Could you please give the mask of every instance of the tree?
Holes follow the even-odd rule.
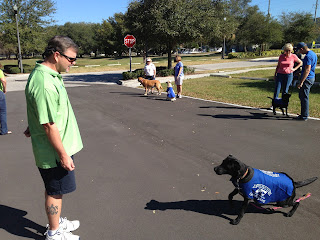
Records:
[[[108,23],[110,23],[112,30],[111,34],[112,36],[113,50],[116,51],[119,56],[121,56],[123,52],[127,51],[127,49],[125,45],[124,44],[124,37],[129,33],[127,27],[126,29],[125,20],[125,15],[122,13],[115,13],[113,17],[109,17],[108,19]]]
[[[58,27],[58,33],[69,37],[79,46],[79,55],[82,57],[83,54],[89,54],[96,49],[95,32],[96,34],[97,25],[99,24],[91,23],[87,23],[83,22],[77,23],[72,23],[68,22],[63,25]]]
[[[311,42],[315,40],[319,35],[319,26],[314,23],[314,20],[311,14],[307,13],[283,13],[281,17],[281,23],[283,27],[285,42],[297,43],[300,42]]]
[[[97,43],[97,51],[101,51],[105,53],[106,54],[112,54],[113,50],[114,52],[113,47],[114,43],[112,39],[113,33],[113,28],[111,24],[108,21],[104,20],[103,20],[102,24],[101,24],[97,27],[95,36],[95,40]]]
[[[43,51],[45,45],[45,41],[48,37],[45,27],[53,22],[52,15],[55,13],[54,0],[36,0],[38,1],[30,0],[2,0],[0,3],[0,31],[2,34],[0,37],[4,48],[7,49],[9,55],[13,52],[18,52],[17,47],[16,22],[15,14],[13,9],[13,5],[16,4],[18,8],[18,19],[20,36],[22,52],[25,54],[33,52],[38,52]]]
[[[236,35],[237,37],[237,41],[245,46],[245,50],[247,45],[252,44],[256,44],[260,45],[260,54],[266,44],[282,42],[283,38],[282,27],[278,21],[260,12],[257,6],[248,8],[247,14],[242,21],[239,27]]]
[[[215,13],[214,2],[210,0],[137,0],[130,3],[126,17],[129,28],[135,34],[145,41],[147,46],[149,45],[161,42],[166,44],[168,56],[168,68],[172,68],[172,50],[178,44],[200,39],[205,37],[207,33],[214,31],[216,27],[215,22]]]

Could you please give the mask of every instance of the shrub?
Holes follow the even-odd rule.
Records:
[[[188,75],[189,74],[193,74],[195,71],[195,69],[190,67],[184,66],[184,74]]]
[[[6,73],[13,74],[17,74],[21,72],[20,68],[18,66],[14,66],[9,68],[6,70]]]
[[[124,72],[122,73],[124,81],[125,80],[127,80],[137,78],[137,76],[135,72],[131,72],[127,71],[129,72]]]
[[[31,73],[31,72],[34,68],[35,67],[27,64],[23,64],[23,72],[26,73]]]
[[[162,77],[171,76],[169,75],[174,75],[174,69],[165,69],[157,71],[157,76]]]
[[[19,65],[5,65],[4,68],[4,72],[11,74],[17,74],[21,72],[18,66]],[[23,72],[26,73],[30,73],[33,69],[34,67],[27,64],[23,64]]]
[[[144,77],[145,73],[144,74],[144,69],[136,69],[134,72],[136,73],[136,77]]]
[[[260,52],[236,52],[232,53],[232,52],[228,54],[228,57],[229,59],[236,58],[240,59],[247,58],[263,57],[268,57],[279,56],[284,51],[280,50],[270,50],[268,51],[263,51],[260,56],[259,53]]]
[[[320,48],[313,48],[315,49],[310,49],[316,53],[320,53]]]

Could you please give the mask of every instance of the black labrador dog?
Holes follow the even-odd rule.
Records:
[[[214,170],[218,175],[227,174],[231,175],[231,180],[235,186],[234,191],[229,194],[228,198],[231,205],[234,196],[239,193],[243,196],[244,200],[241,210],[235,220],[231,220],[230,224],[237,225],[244,215],[248,206],[250,200],[254,200],[256,203],[261,204],[276,203],[276,206],[282,207],[289,206],[293,208],[286,214],[287,217],[291,217],[299,206],[299,202],[295,202],[294,199],[296,195],[295,189],[307,185],[317,180],[317,177],[311,178],[303,181],[295,182],[285,173],[278,173],[256,169],[246,165],[231,155],[223,160],[222,164],[214,168]]]
[[[284,108],[286,112],[286,116],[288,116],[288,111],[287,113],[289,102],[289,100],[291,96],[292,95],[288,93],[284,93],[283,95],[282,93],[282,98],[273,99],[274,98],[268,97],[268,98],[272,99],[272,100],[273,114],[276,115],[276,108],[280,108],[282,112],[283,115],[285,115],[284,112]]]

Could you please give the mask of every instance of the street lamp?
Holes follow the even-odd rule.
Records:
[[[224,39],[222,53],[222,59],[224,59],[226,45],[225,44],[225,40],[226,36],[224,34]],[[226,21],[226,17],[224,17],[224,23]]]
[[[17,14],[18,12],[18,8],[16,4],[13,7],[16,19],[17,32],[18,46],[19,53],[18,56],[18,64],[21,71],[21,73],[23,73],[23,69],[22,58],[21,51],[20,40],[19,35],[18,22],[18,18]]]

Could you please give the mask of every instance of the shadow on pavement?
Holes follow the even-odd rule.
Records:
[[[153,94],[145,95],[142,93],[126,92],[109,92],[111,93],[123,95],[127,95],[130,96],[143,98],[152,100],[167,101],[166,99],[166,95],[161,95]]]
[[[75,81],[88,82],[92,83],[93,82],[105,82],[116,83],[123,78],[121,73],[106,73],[104,74],[93,74],[75,75],[71,75],[69,76],[65,75],[63,76],[64,82]]]
[[[237,106],[205,106],[201,107],[198,108],[202,108],[204,109],[208,108],[212,108],[223,109],[238,109],[243,110],[252,109],[252,108]]]
[[[133,96],[142,97],[147,97],[145,96],[144,95],[140,93],[131,92],[127,91],[129,92],[110,92],[108,93],[123,95]]]
[[[46,231],[46,228],[24,217],[28,213],[25,211],[21,210],[2,205],[0,205],[0,228],[1,228],[14,235],[37,240],[40,239],[44,239],[43,233]]]
[[[258,113],[250,112],[251,115],[247,115],[229,114],[220,114],[216,115],[206,114],[197,114],[198,116],[202,116],[211,117],[219,119],[226,119],[245,120],[258,119],[277,120],[292,120],[292,118],[283,116],[271,116],[266,113]]]
[[[148,204],[147,202],[145,209],[148,210],[159,210],[163,211],[168,210],[182,210],[195,212],[208,215],[212,215],[226,219],[230,221],[232,219],[224,215],[232,215],[237,216],[242,204],[242,201],[233,200],[233,207],[231,207],[228,200],[191,200],[172,202],[159,202],[155,200],[151,200]],[[262,209],[258,209],[249,204],[246,213],[255,213],[270,214],[270,212]],[[281,213],[283,212],[277,211],[272,212],[275,213]]]

